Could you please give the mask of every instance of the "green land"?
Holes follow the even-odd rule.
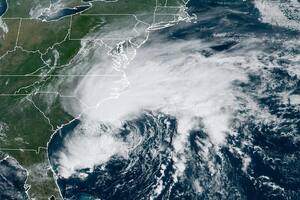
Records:
[[[47,144],[55,130],[74,118],[65,111],[61,103],[63,96],[59,95],[59,91],[47,91],[51,84],[60,82],[62,78],[54,75],[63,73],[68,69],[72,69],[72,62],[82,47],[81,43],[83,39],[89,38],[102,40],[112,47],[121,40],[139,41],[146,38],[147,29],[154,22],[154,13],[172,12],[170,16],[164,16],[164,19],[173,19],[172,15],[176,12],[176,8],[162,8],[166,6],[176,7],[186,3],[182,0],[121,0],[108,2],[102,1],[91,1],[92,7],[81,13],[54,21],[47,22],[31,18],[30,11],[38,6],[46,8],[50,6],[50,0],[8,0],[9,10],[1,17],[9,32],[0,29],[0,123],[5,125],[5,135],[0,137],[0,159],[7,155],[14,157],[29,173],[27,183],[30,187],[28,193],[31,199],[47,199],[53,195],[57,200],[61,198],[48,162],[47,153]],[[66,7],[74,7],[82,4],[82,0],[62,0]],[[132,30],[120,36],[111,34],[124,28]],[[133,29],[139,27],[140,35]],[[111,42],[114,37],[116,42]],[[71,100],[78,101],[76,98]]]

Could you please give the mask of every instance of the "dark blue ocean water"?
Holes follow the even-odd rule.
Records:
[[[54,150],[57,151],[58,151],[62,148],[63,144],[63,139],[69,134],[73,132],[76,127],[80,124],[80,122],[79,120],[75,120],[66,125],[55,133],[54,134],[52,138],[49,143],[48,154],[49,158],[53,158],[55,156],[54,154]],[[56,170],[55,166],[54,169],[55,170]]]
[[[288,66],[298,66],[299,62],[290,60],[288,56],[300,54],[299,48],[287,46],[283,41],[291,41],[299,39],[299,31],[281,26],[275,26],[260,21],[260,13],[252,1],[234,0],[221,1],[205,0],[192,0],[188,5],[190,13],[195,13],[198,18],[194,23],[183,22],[175,26],[161,30],[150,36],[147,45],[155,39],[156,34],[164,35],[167,41],[189,40],[198,39],[215,43],[204,50],[200,47],[194,50],[208,57],[242,49],[234,48],[242,41],[253,38],[265,38],[260,47],[265,52],[257,58],[262,66],[261,72],[253,71],[248,74],[249,81],[232,83],[236,89],[250,96],[259,106],[261,110],[266,110],[278,120],[274,121],[261,120],[248,110],[241,110],[235,115],[239,116],[233,123],[233,127],[238,134],[228,136],[226,143],[218,152],[211,148],[209,149],[210,155],[209,159],[200,156],[199,152],[204,151],[209,137],[205,130],[200,128],[189,132],[189,144],[186,150],[188,157],[187,166],[183,176],[176,181],[173,176],[175,172],[171,157],[173,153],[172,140],[177,134],[177,123],[176,118],[163,114],[159,116],[154,114],[141,115],[138,119],[126,122],[120,130],[119,136],[125,139],[130,136],[133,129],[140,133],[143,139],[139,146],[132,151],[127,159],[115,155],[105,165],[97,166],[92,172],[87,169],[79,171],[89,175],[84,179],[74,176],[68,178],[58,177],[58,184],[64,197],[68,199],[98,199],[109,200],[148,199],[152,192],[152,187],[157,183],[157,179],[161,174],[160,169],[163,163],[165,168],[163,180],[164,188],[155,199],[169,200],[196,199],[247,199],[251,200],[278,199],[300,200],[300,111],[299,106],[282,101],[282,94],[300,95],[300,78],[288,71]],[[74,129],[80,125],[80,121],[74,121],[56,133],[49,144],[49,157],[53,169],[57,172],[56,152],[60,151],[63,146],[63,139],[68,135],[74,134]],[[237,149],[251,159],[247,169],[243,170],[244,161],[241,155],[231,149]],[[202,192],[196,191],[195,180],[201,180]],[[269,63],[280,66],[269,69],[263,66]],[[218,170],[217,174],[211,173],[210,168],[212,164]]]
[[[156,199],[299,199],[300,182],[299,161],[300,142],[294,138],[299,137],[300,123],[300,112],[294,105],[284,104],[278,100],[280,93],[288,91],[294,94],[299,94],[300,88],[300,83],[298,78],[289,74],[284,67],[270,70],[267,83],[259,74],[249,74],[250,83],[235,83],[238,88],[252,95],[262,108],[267,108],[271,113],[284,119],[277,124],[259,123],[251,118],[256,116],[249,116],[249,120],[237,127],[238,136],[232,136],[228,138],[228,145],[221,150],[223,156],[215,155],[214,161],[223,166],[221,184],[223,188],[219,192],[213,189],[214,185],[209,174],[206,161],[197,154],[202,147],[195,143],[196,139],[206,140],[207,136],[203,130],[196,130],[190,133],[190,151],[192,155],[186,170],[186,176],[172,187],[172,191],[164,190]],[[167,142],[165,151],[161,153],[158,160],[149,154],[149,159],[147,156],[150,149],[156,149],[157,144],[163,142],[158,139],[160,134],[171,141],[176,132],[176,119],[171,120],[172,126],[171,130],[160,129],[158,124],[153,124],[145,127],[146,121],[151,119],[142,118],[134,122],[127,122],[141,129],[141,133],[147,134],[147,128],[156,127],[159,134],[142,143],[142,150],[131,153],[131,159],[138,159],[138,163],[126,171],[132,161],[117,157],[111,159],[104,170],[100,166],[84,180],[74,177],[67,179],[60,178],[58,182],[63,195],[70,199],[91,199],[95,198],[108,199],[146,199],[158,173],[158,167],[163,159],[167,167],[166,174],[164,178],[165,188],[169,188],[174,182],[171,177],[173,172],[172,163],[168,158],[171,152]],[[191,13],[196,13],[198,17],[197,22],[191,25],[181,24],[175,27],[161,30],[159,34],[167,35],[166,39],[171,41],[181,39],[187,40],[197,38],[209,41],[215,39],[214,34],[227,34],[218,44],[210,47],[211,51],[202,53],[208,56],[214,53],[220,53],[227,51],[245,37],[262,37],[267,35],[282,38],[297,39],[300,32],[280,27],[275,27],[259,21],[259,13],[252,2],[236,1],[191,1],[189,5]],[[230,146],[234,146],[251,156],[252,161],[246,174],[241,169],[242,161],[239,156],[230,151]],[[49,146],[49,156],[60,148],[59,144],[65,134],[73,129],[67,126],[62,131],[59,137],[55,136]],[[200,178],[207,183],[202,194],[198,195],[194,192],[190,179]],[[280,42],[276,44],[266,40],[266,52],[272,52],[285,48]],[[255,96],[257,88],[264,87],[263,94]],[[290,61],[280,59],[275,62],[284,64]],[[250,146],[243,146],[242,141],[252,142]],[[227,190],[229,197],[222,191]],[[279,185],[283,190],[271,184]]]
[[[6,200],[15,199],[26,199],[26,195],[24,187],[25,182],[27,177],[27,173],[26,172],[17,162],[17,161],[12,158],[8,158],[0,161],[0,199]]]
[[[236,88],[251,96],[254,102],[279,120],[271,122],[257,119],[255,115],[248,114],[246,110],[241,110],[237,115],[243,116],[243,121],[236,121],[234,125],[238,134],[229,136],[225,144],[218,153],[211,149],[211,160],[214,166],[218,167],[220,175],[217,181],[209,169],[211,163],[198,154],[205,148],[205,144],[197,141],[207,141],[209,137],[205,130],[195,129],[189,133],[189,145],[185,152],[188,156],[187,167],[183,175],[178,181],[174,180],[174,163],[170,158],[173,152],[172,141],[177,134],[177,123],[176,118],[166,115],[159,116],[152,113],[145,115],[141,115],[138,119],[126,122],[119,132],[120,137],[125,139],[130,136],[132,128],[138,131],[144,139],[139,146],[129,154],[129,158],[114,156],[105,165],[97,166],[91,173],[87,168],[80,171],[88,174],[87,178],[82,179],[75,176],[65,179],[59,176],[58,183],[62,193],[66,199],[94,199],[98,198],[115,200],[142,199],[148,199],[152,191],[152,186],[157,183],[157,179],[161,174],[160,169],[163,163],[165,167],[163,180],[164,188],[156,199],[214,199],[247,199],[252,200],[277,199],[300,200],[300,114],[299,107],[289,101],[282,102],[282,94],[300,95],[300,79],[288,70],[290,66],[299,66],[299,61],[289,59],[290,54],[296,56],[300,54],[299,46],[288,46],[283,41],[296,41],[300,38],[299,31],[280,26],[273,26],[260,20],[260,14],[252,1],[232,0],[221,1],[205,0],[194,0],[189,3],[189,13],[194,13],[199,17],[195,23],[181,23],[176,26],[164,29],[150,36],[149,43],[155,39],[155,34],[164,35],[166,40],[171,41],[200,39],[204,41],[214,41],[215,43],[204,50],[200,48],[195,50],[208,57],[231,51],[238,51],[235,47],[243,40],[251,38],[266,38],[261,45],[266,53],[259,57],[263,71],[248,74],[249,81],[233,83]],[[0,161],[0,199],[26,199],[24,185],[26,178],[26,171],[19,166],[13,158]],[[49,145],[48,154],[53,168],[57,173],[56,152],[62,150],[64,138],[68,135],[74,134],[74,130],[82,123],[78,119],[63,128],[54,135]],[[83,11],[87,6],[60,10],[52,16],[45,16],[45,20],[54,20]],[[246,171],[242,170],[243,161],[240,155],[231,149],[236,148],[250,157],[251,161]],[[196,193],[194,181],[202,179],[202,193]],[[5,0],[0,0],[0,17],[6,11],[7,5]],[[270,63],[281,67],[267,69],[263,66]],[[216,34],[225,36],[216,38]]]
[[[7,8],[7,1],[5,0],[0,0],[0,16],[1,16],[6,12]]]

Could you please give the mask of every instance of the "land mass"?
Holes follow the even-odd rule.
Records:
[[[28,175],[26,182],[27,193],[30,199],[58,199],[62,198],[56,185],[54,176],[47,158],[47,144],[53,134],[63,126],[77,117],[66,112],[60,101],[65,98],[69,98],[77,104],[81,103],[75,94],[69,92],[86,74],[89,69],[84,69],[78,74],[67,74],[78,61],[78,57],[82,52],[84,42],[98,41],[105,54],[109,56],[111,52],[116,52],[121,44],[125,48],[137,49],[146,41],[150,31],[170,26],[182,20],[189,19],[184,9],[187,2],[182,0],[137,0],[99,1],[63,0],[51,4],[51,0],[7,0],[8,8],[0,19],[0,59],[1,63],[0,70],[0,147],[1,159],[12,157],[27,171]],[[90,5],[87,9],[71,15],[67,15],[55,20],[46,20],[39,16],[53,14],[64,8],[74,8],[83,5]],[[127,33],[119,32],[126,27]]]

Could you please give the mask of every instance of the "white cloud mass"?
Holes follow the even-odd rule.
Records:
[[[194,126],[190,123],[193,118],[202,118],[205,125],[212,139],[217,143],[222,143],[225,136],[224,132],[228,131],[228,121],[235,105],[235,92],[232,88],[232,81],[246,79],[244,71],[236,65],[240,63],[246,62],[246,58],[237,56],[233,57],[229,57],[225,54],[221,54],[210,57],[206,57],[194,50],[206,46],[199,41],[187,41],[165,42],[161,40],[150,46],[138,50],[137,56],[131,64],[124,70],[126,75],[125,79],[129,81],[129,86],[125,85],[127,83],[124,78],[116,80],[116,77],[102,77],[84,78],[76,90],[80,99],[88,105],[98,105],[98,107],[86,110],[83,110],[85,118],[95,121],[119,124],[129,116],[138,114],[141,110],[149,110],[160,111],[175,116],[179,119],[179,131],[184,133]],[[104,67],[98,64],[90,69],[97,74],[97,70],[102,71]],[[105,99],[115,91],[120,91],[116,98]]]
[[[237,99],[240,94],[232,84],[236,81],[247,81],[247,73],[260,67],[256,56],[261,52],[259,48],[261,40],[253,39],[239,43],[234,48],[238,51],[214,52],[208,47],[218,44],[217,40],[213,42],[204,42],[200,40],[182,40],[170,41],[157,37],[144,47],[137,50],[136,57],[129,63],[130,59],[126,59],[126,51],[117,59],[113,56],[99,52],[103,51],[103,46],[92,48],[90,54],[85,51],[84,64],[80,61],[71,68],[73,72],[82,68],[89,69],[88,76],[81,79],[72,92],[82,103],[78,104],[66,97],[62,102],[67,112],[75,116],[81,115],[81,120],[85,128],[78,130],[65,140],[63,150],[59,153],[58,160],[61,169],[59,173],[65,177],[70,177],[77,169],[90,168],[105,163],[114,155],[119,155],[125,157],[134,145],[122,141],[113,135],[112,131],[105,133],[93,128],[100,124],[108,124],[117,129],[125,120],[129,120],[146,110],[162,112],[177,117],[179,135],[173,141],[174,150],[177,156],[173,157],[179,175],[185,168],[184,150],[189,131],[199,124],[199,118],[212,142],[217,146],[222,145],[227,135],[231,133],[230,122],[234,118],[235,111],[239,110],[241,105]],[[212,55],[207,57],[203,54],[203,50],[212,51]],[[106,76],[97,76],[102,74]]]
[[[83,120],[95,123],[108,123],[117,127],[125,120],[137,115],[144,110],[159,111],[176,117],[178,121],[178,128],[179,136],[174,141],[175,152],[182,153],[189,130],[199,122],[195,122],[194,118],[200,118],[212,141],[217,145],[221,145],[230,130],[230,119],[239,105],[236,101],[236,92],[231,85],[233,81],[246,79],[245,69],[241,67],[246,65],[250,57],[226,54],[216,54],[211,57],[205,57],[196,49],[204,49],[208,45],[197,40],[189,41],[176,41],[170,42],[159,40],[146,47],[138,50],[136,58],[124,69],[125,76],[111,77],[93,77],[89,76],[82,79],[75,91],[81,101],[92,107],[88,109],[82,105],[81,109],[78,104],[68,107],[70,113],[83,113]],[[59,162],[63,169],[60,174],[68,177],[77,169],[92,167],[108,161],[111,156],[117,154],[125,156],[128,151],[129,145],[117,140],[111,133],[99,134],[90,123],[86,128],[81,130],[65,140],[65,150],[61,152]],[[111,72],[111,66],[107,66],[99,59],[98,63],[94,63],[89,70],[95,74],[101,74],[106,69]],[[65,104],[71,104],[67,98]],[[183,171],[183,164],[178,164]]]

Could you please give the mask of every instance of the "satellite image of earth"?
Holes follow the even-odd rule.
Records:
[[[300,200],[300,0],[0,0],[0,200]]]

